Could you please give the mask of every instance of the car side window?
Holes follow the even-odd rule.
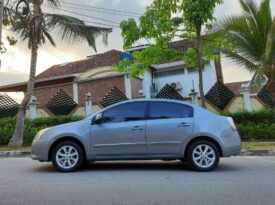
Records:
[[[150,119],[162,119],[181,118],[186,118],[193,117],[193,108],[189,106],[181,104],[174,103],[160,102],[151,102],[150,107]]]
[[[116,106],[107,110],[103,113],[103,123],[113,123],[126,122],[133,121],[144,120],[145,116],[146,103],[144,102],[134,102],[132,103],[128,103]]]

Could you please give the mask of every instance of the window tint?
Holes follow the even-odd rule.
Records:
[[[193,117],[193,108],[188,106],[174,103],[158,102],[152,102],[150,108],[150,118],[152,119],[156,119],[183,118]]]
[[[121,105],[111,108],[107,110],[103,113],[103,117],[104,123],[114,123],[123,122],[134,121],[143,120],[144,118],[146,103],[142,102],[136,102],[134,103],[129,103]]]

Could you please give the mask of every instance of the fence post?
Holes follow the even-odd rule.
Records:
[[[37,116],[37,107],[38,103],[37,102],[37,98],[35,96],[31,96],[30,100],[28,105],[29,105],[30,118],[33,119],[35,119]]]
[[[88,116],[92,114],[92,96],[91,92],[86,92],[85,103],[85,112],[86,116]]]
[[[242,87],[241,93],[243,96],[246,110],[249,112],[252,112],[252,107],[251,103],[250,94],[249,85],[247,84],[243,84]]]
[[[191,89],[191,93],[190,91],[189,95],[191,98],[193,104],[197,104],[198,106],[198,92],[195,92],[195,89]]]

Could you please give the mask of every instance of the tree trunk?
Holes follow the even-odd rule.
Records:
[[[196,58],[198,68],[199,78],[199,90],[201,102],[201,105],[202,107],[207,109],[206,102],[205,103],[205,98],[203,86],[203,67],[202,60],[201,43],[201,24],[198,24],[197,27],[197,37]]]
[[[36,66],[38,53],[37,55],[39,41],[40,37],[42,18],[41,14],[41,10],[38,4],[34,4],[34,13],[33,22],[30,27],[32,31],[32,35],[30,37],[29,42],[31,46],[31,57],[30,70],[29,79],[27,87],[27,91],[25,92],[24,97],[19,107],[19,111],[18,111],[16,123],[14,132],[8,146],[12,148],[17,148],[22,146],[23,142],[24,127],[25,119],[26,108],[33,93],[34,86],[35,82]]]

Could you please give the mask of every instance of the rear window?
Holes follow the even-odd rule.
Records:
[[[181,104],[174,103],[160,102],[151,102],[150,107],[150,112],[149,117],[152,119],[161,119],[180,118],[188,118],[193,117],[193,108],[189,106]]]

